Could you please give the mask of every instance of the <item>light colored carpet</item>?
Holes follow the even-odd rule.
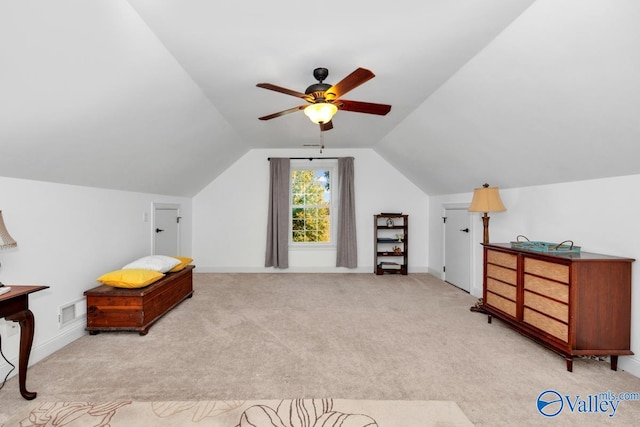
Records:
[[[566,410],[556,418],[545,419],[537,410],[537,397],[549,388],[570,396],[585,396],[603,392],[640,392],[640,379],[622,371],[611,371],[607,362],[584,358],[575,360],[573,372],[566,372],[565,359],[515,332],[498,320],[489,325],[484,315],[468,311],[477,299],[427,274],[392,275],[354,274],[194,274],[194,294],[152,327],[146,336],[130,333],[105,333],[82,337],[29,369],[27,387],[38,394],[36,402],[189,401],[259,400],[285,398],[330,398],[354,400],[454,401],[476,426],[536,426],[553,421],[556,425],[595,426],[637,426],[640,419],[640,401],[621,402],[613,418],[601,413],[572,413]],[[0,392],[0,424],[31,403],[20,398],[16,376]]]
[[[372,427],[381,426],[426,427],[469,427],[474,426],[465,416],[455,402],[437,401],[380,401],[358,400],[308,399],[304,400],[229,401],[136,402],[124,401],[98,403],[81,402],[36,403],[23,410],[6,423],[6,427],[95,427],[106,426],[115,427],[146,426],[161,427],[165,426],[250,427]]]

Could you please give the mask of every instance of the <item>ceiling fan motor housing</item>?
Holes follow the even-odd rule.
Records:
[[[310,86],[306,89],[305,94],[309,95],[313,95],[315,101],[324,100],[324,94],[332,85],[322,83],[318,83]]]
[[[313,94],[314,98],[314,101],[324,101],[324,92],[333,86],[322,82],[328,77],[328,68],[316,68],[313,72],[314,78],[320,82],[313,84],[306,89],[305,94],[309,95]]]

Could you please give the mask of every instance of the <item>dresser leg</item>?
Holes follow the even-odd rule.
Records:
[[[567,356],[565,357],[566,361],[566,367],[567,371],[572,372],[573,362],[573,357],[571,356]]]
[[[611,355],[610,358],[610,362],[611,370],[617,371],[617,367],[618,357],[617,355]]]
[[[488,314],[487,319],[488,323],[491,324],[492,322],[492,315],[490,314]]]

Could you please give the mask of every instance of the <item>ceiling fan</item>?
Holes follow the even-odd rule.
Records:
[[[310,105],[302,105],[258,118],[261,120],[268,120],[301,110],[309,117],[311,121],[320,125],[321,131],[333,129],[332,116],[339,110],[378,115],[386,115],[391,109],[391,105],[364,102],[341,99],[343,95],[376,76],[369,69],[358,68],[335,85],[324,83],[329,71],[325,68],[316,68],[313,72],[313,76],[319,82],[309,86],[303,93],[267,83],[260,83],[256,86],[304,99]]]

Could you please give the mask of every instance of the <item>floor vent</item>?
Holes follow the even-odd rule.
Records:
[[[75,321],[84,317],[86,313],[85,299],[83,298],[73,302],[69,303],[60,307],[59,310],[59,323],[61,328],[75,322]]]

